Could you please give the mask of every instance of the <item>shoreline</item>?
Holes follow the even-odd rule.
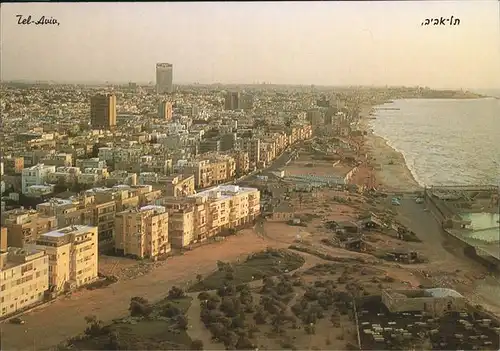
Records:
[[[365,132],[362,149],[369,155],[369,163],[375,176],[377,187],[386,191],[405,192],[411,192],[422,191],[423,187],[418,183],[410,169],[402,152],[397,150],[388,144],[387,140],[377,134],[369,127],[369,121],[373,118],[372,113],[375,106],[367,106],[362,109],[358,123],[361,130]]]

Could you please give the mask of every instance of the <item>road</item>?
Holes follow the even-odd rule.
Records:
[[[237,183],[241,181],[248,181],[255,177],[259,175],[264,176],[272,176],[272,172],[278,171],[286,166],[286,164],[290,159],[294,152],[293,147],[287,150],[286,150],[267,167],[260,171],[254,172],[244,177],[236,182]]]
[[[398,220],[404,225],[417,234],[418,238],[422,240],[425,247],[426,254],[431,261],[437,264],[445,263],[451,260],[456,260],[456,256],[452,255],[449,251],[444,248],[448,246],[446,243],[446,239],[442,233],[441,227],[430,212],[425,210],[425,204],[417,204],[415,201],[416,197],[414,196],[405,194],[401,201],[401,206],[393,206],[398,212]],[[389,197],[388,202],[392,201]]]

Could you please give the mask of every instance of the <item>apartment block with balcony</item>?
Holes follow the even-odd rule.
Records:
[[[81,173],[80,169],[76,167],[57,167],[54,173],[48,173],[46,180],[47,182],[53,184],[57,183],[72,184],[78,182],[78,177]]]
[[[194,174],[195,186],[197,188],[206,188],[215,185],[224,183],[234,178],[236,173],[236,163],[234,158],[228,155],[211,154],[200,157],[200,159],[189,162],[183,169],[183,174],[189,175]]]
[[[102,160],[100,160],[97,156],[96,158],[84,159],[77,159],[76,162],[76,167],[79,167],[82,171],[87,168],[92,168],[103,169],[107,167],[106,165],[106,161]]]
[[[137,183],[137,174],[135,173],[130,173],[126,171],[122,170],[116,170],[111,172],[106,180],[106,184],[109,186],[120,185],[118,184],[131,185],[136,185]]]
[[[4,165],[4,169],[5,173],[9,175],[12,174],[21,174],[24,167],[24,158],[22,157],[6,157],[3,159]]]
[[[46,233],[40,236],[33,247],[39,250],[43,250],[49,256],[49,289],[54,292],[58,293],[73,290],[81,286],[92,283],[98,279],[98,227],[79,225],[74,225]]]
[[[245,188],[233,185],[228,185],[224,186],[219,186],[182,198],[164,198],[162,202],[169,211],[172,225],[171,230],[169,233],[173,247],[183,247],[198,241],[203,241],[220,233],[225,230],[238,228],[252,222],[260,213],[260,193],[258,189],[250,188]]]
[[[35,166],[40,163],[40,161],[44,158],[49,156],[55,153],[55,151],[53,150],[31,150],[33,151],[28,151],[24,152],[20,155],[23,159],[24,163],[24,167],[30,167]]]
[[[195,190],[195,179],[194,175],[175,174],[169,177],[165,180],[166,186],[166,191],[165,189],[166,196],[182,197],[194,194]]]
[[[71,167],[73,164],[73,159],[72,154],[66,153],[56,153],[58,154],[49,155],[41,160],[41,163],[58,167]]]
[[[169,241],[174,248],[182,248],[189,245],[195,241],[195,214],[196,216],[195,206],[191,204],[185,204],[174,210],[175,209],[169,210]]]
[[[246,151],[236,151],[232,154],[235,160],[235,172],[237,177],[240,177],[248,173],[250,168],[250,162],[249,153]]]
[[[116,205],[115,201],[108,201],[110,202],[96,203],[93,206],[93,220],[92,224],[98,227],[98,231],[99,235],[98,238],[99,242],[109,242],[113,241],[114,235],[114,221],[116,210]]]
[[[52,198],[48,201],[37,205],[37,211],[44,216],[52,216],[56,218],[57,228],[62,228],[67,226],[87,223],[92,223],[93,216],[93,212],[91,208],[87,208],[87,211],[81,210],[86,206],[80,206],[80,202],[78,198],[63,199],[57,198]]]
[[[7,228],[1,227],[0,230],[0,252],[4,252],[7,251],[8,244],[8,240]]]
[[[260,145],[261,148],[260,153],[259,167],[263,168],[270,164],[276,157],[276,147],[274,142],[262,142]]]
[[[163,206],[148,205],[137,209],[133,209],[121,212],[116,214],[115,223],[115,250],[124,255],[129,255],[138,258],[155,258],[163,254],[171,252],[171,246],[169,242],[169,214]]]
[[[211,237],[226,229],[237,228],[251,222],[260,214],[260,193],[258,189],[252,188],[241,187],[234,185],[226,185],[217,187],[189,196],[194,199],[196,204],[204,204],[204,208],[206,212],[206,222],[202,217],[198,218],[201,222],[205,222],[207,227],[206,236]],[[196,233],[197,227],[195,225],[195,234],[198,234],[199,239],[204,240],[202,233]]]
[[[248,152],[250,165],[250,169],[252,170],[256,168],[260,160],[261,140],[258,138],[244,138],[240,139],[240,147],[244,150]]]
[[[57,223],[55,216],[44,216],[35,210],[17,209],[9,211],[2,212],[2,225],[7,229],[9,246],[21,248],[25,246],[26,244],[34,242],[41,234],[48,232],[56,227]]]
[[[0,318],[10,315],[34,305],[43,302],[45,298],[45,292],[48,290],[49,280],[48,276],[49,264],[48,256],[42,251],[38,250],[15,248],[11,247],[6,251],[0,253]]]
[[[194,175],[195,187],[198,188],[203,188],[211,186],[213,183],[213,170],[209,160],[203,160],[199,161],[193,161],[189,162],[186,166],[184,166],[182,170],[183,174],[188,175]]]

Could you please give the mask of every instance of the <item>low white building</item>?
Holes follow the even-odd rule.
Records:
[[[49,166],[42,164],[38,164],[36,165],[22,170],[22,193],[26,194],[28,187],[35,185],[43,185],[47,182],[49,174],[56,171],[56,166]]]

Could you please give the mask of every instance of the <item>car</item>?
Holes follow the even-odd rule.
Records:
[[[424,201],[424,199],[420,197],[416,198],[415,202],[418,204],[422,204]]]
[[[392,205],[399,206],[400,204],[400,202],[398,198],[392,198]]]
[[[18,317],[16,317],[9,320],[9,322],[13,324],[18,324],[22,325],[25,324],[25,321]]]

